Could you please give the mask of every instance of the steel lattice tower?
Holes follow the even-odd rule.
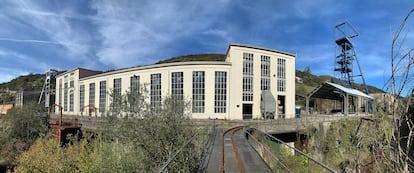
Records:
[[[48,107],[55,103],[55,94],[56,76],[58,72],[59,71],[52,69],[50,69],[47,73],[46,71],[46,76],[45,80],[38,103],[39,104],[42,102],[43,96],[44,98],[45,107]]]
[[[355,49],[354,45],[351,40],[360,34],[353,28],[351,24],[347,22],[343,22],[335,26],[336,39],[335,41],[337,46],[336,50],[335,63],[335,69],[334,67],[335,77],[339,80],[341,85],[346,87],[353,88],[354,77],[361,77],[363,84],[365,88],[365,93],[368,94],[368,89],[366,85],[364,77],[362,73],[360,65],[357,58]],[[355,61],[358,67],[358,71],[355,76],[354,71],[353,65]]]

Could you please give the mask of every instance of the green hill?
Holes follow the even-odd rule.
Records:
[[[311,92],[321,84],[327,82],[332,82],[334,77],[327,75],[318,76],[311,74],[310,70],[303,70],[305,71],[296,70],[296,77],[300,79],[302,80],[300,80],[296,79],[295,91],[297,96],[295,101],[295,105],[301,107],[305,110],[306,104],[304,96],[308,96]],[[316,100],[319,108],[319,111],[323,110],[330,109],[332,108],[331,101],[327,100],[319,99],[320,100]],[[369,93],[384,93],[384,91],[375,87],[371,86],[368,85],[368,89]],[[355,88],[360,91],[365,92],[365,87],[362,85],[358,84],[354,84],[354,88]]]
[[[194,54],[192,55],[187,55],[183,56],[175,57],[157,62],[156,64],[168,63],[177,62],[195,61],[225,61],[226,57],[226,55],[224,54]]]
[[[45,78],[45,74],[30,74],[26,75],[20,76],[8,82],[2,83],[0,85],[0,103],[10,103],[14,102],[14,95],[10,92],[8,91],[23,91],[21,90],[29,91],[33,91],[37,90],[38,91],[42,89],[44,82]]]
[[[8,82],[7,82],[0,84],[0,91],[3,90],[11,90],[15,91],[26,90],[41,90],[43,86],[45,78],[45,74],[30,74],[26,75],[20,76]]]
[[[299,95],[305,96],[309,94],[310,92],[321,84],[325,82],[332,82],[332,76],[327,75],[317,76],[312,74],[308,71],[304,70],[305,71],[296,70],[296,76],[302,79],[302,83],[300,82],[296,82],[296,94]],[[367,85],[369,93],[384,93],[384,91],[380,89],[373,86]],[[354,88],[358,90],[363,92],[365,91],[365,87],[363,85],[359,84],[354,84]]]

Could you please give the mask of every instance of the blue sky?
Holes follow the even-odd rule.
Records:
[[[174,56],[202,53],[225,53],[229,43],[239,43],[269,48],[297,54],[296,68],[302,70],[309,65],[315,75],[333,75],[335,51],[335,25],[344,21],[349,21],[361,35],[353,39],[362,69],[368,84],[382,88],[390,73],[390,48],[392,35],[404,17],[414,5],[413,0],[349,0],[345,1],[325,0],[300,1],[266,0],[149,0],[88,1],[84,0],[63,1],[59,0],[39,0],[35,1],[13,0],[3,0],[0,9],[0,83],[8,81],[18,76],[30,73],[43,73],[51,68],[65,70],[81,67],[104,71],[112,69],[151,64]],[[413,48],[414,46],[414,25],[413,18],[407,25],[405,46]]]

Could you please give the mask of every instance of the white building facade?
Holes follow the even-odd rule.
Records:
[[[63,114],[89,116],[103,116],[109,109],[111,99],[109,93],[122,94],[128,92],[138,92],[139,88],[145,87],[149,94],[148,102],[155,105],[160,104],[163,98],[168,95],[178,96],[191,103],[191,118],[196,119],[254,119],[262,117],[261,104],[261,98],[262,90],[269,90],[277,102],[277,109],[275,117],[293,118],[295,113],[295,55],[270,49],[238,44],[230,44],[228,48],[225,61],[195,61],[168,63],[128,68],[102,73],[95,71],[79,68],[62,73],[56,77],[56,104],[63,106]]]

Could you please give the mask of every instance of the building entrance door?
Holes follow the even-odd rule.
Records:
[[[285,96],[278,96],[278,98],[277,102],[278,102],[277,106],[277,110],[278,118],[286,118],[285,115],[286,117],[285,110]]]
[[[254,104],[243,104],[243,108],[242,112],[243,116],[243,120],[248,119],[252,119],[252,105]]]

